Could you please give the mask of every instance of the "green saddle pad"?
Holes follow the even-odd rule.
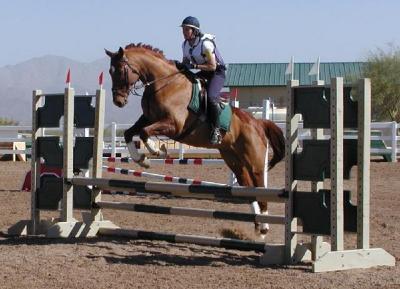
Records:
[[[199,115],[203,112],[201,108],[201,102],[200,85],[198,81],[197,82],[192,84],[192,93],[191,100],[188,106],[188,110],[189,109],[196,114]],[[232,114],[232,110],[230,105],[222,102],[221,105],[221,112],[219,116],[220,126],[221,130],[228,131],[230,127],[231,120]]]

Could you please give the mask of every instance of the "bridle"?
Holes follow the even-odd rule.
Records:
[[[138,91],[151,85],[158,81],[164,80],[172,77],[175,76],[183,71],[184,70],[178,70],[178,71],[166,76],[150,81],[146,81],[144,77],[133,67],[132,66],[127,59],[123,59],[119,61],[125,65],[123,67],[125,79],[125,83],[119,87],[115,88],[113,84],[112,90],[112,94],[116,93],[119,89],[125,87],[128,93],[125,97],[125,102],[130,94],[141,97],[144,95],[139,94]],[[129,81],[129,71],[134,74],[138,76],[137,80],[131,85]],[[173,80],[170,80],[163,86],[160,89],[165,87],[170,84]],[[141,84],[137,86],[137,84],[140,80]]]

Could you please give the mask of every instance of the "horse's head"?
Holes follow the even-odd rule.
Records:
[[[116,106],[121,107],[125,106],[128,101],[128,97],[131,91],[131,87],[140,79],[140,75],[137,69],[131,64],[130,64],[123,48],[121,46],[117,53],[112,52],[105,50],[106,53],[111,59],[109,72],[111,76],[112,82],[112,89],[113,101]]]

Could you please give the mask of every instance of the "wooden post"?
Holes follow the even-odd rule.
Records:
[[[330,162],[331,170],[330,168],[331,176],[331,239],[332,251],[338,251],[343,250],[344,246],[344,223],[343,200],[343,114],[343,78],[332,78],[331,83],[331,158]]]
[[[73,178],[73,155],[74,127],[74,89],[69,87],[65,88],[64,105],[64,113],[63,136],[63,176],[64,180]],[[63,186],[63,197],[62,201],[61,222],[74,222],[73,213],[73,186],[69,183],[64,181]]]
[[[311,238],[311,244],[312,260],[316,260],[322,250],[320,249],[324,247],[323,240],[323,236],[316,235],[312,235]],[[314,140],[319,140],[323,138],[323,129],[321,128],[316,128],[314,129],[310,129],[311,134],[311,138]],[[311,184],[311,192],[318,193],[319,189],[323,189],[323,182],[318,182],[312,181]],[[318,80],[313,82],[313,85],[319,86],[323,86],[325,84],[325,80]]]
[[[103,150],[104,128],[105,100],[105,89],[100,89],[96,91],[96,102],[95,119],[94,136],[93,159],[93,169],[92,178],[102,178],[102,162]],[[92,190],[92,202],[101,202],[101,190],[95,186],[94,186]],[[102,221],[102,216],[100,209],[92,209],[91,213],[92,215],[92,221]]]
[[[31,222],[29,227],[28,225],[28,234],[38,234],[38,228],[40,220],[40,211],[37,207],[37,197],[36,192],[40,184],[40,158],[37,153],[37,140],[41,133],[41,131],[38,127],[37,111],[40,106],[40,100],[42,92],[41,90],[34,90],[32,96],[33,96],[32,103],[32,133],[31,156]]]
[[[299,115],[294,115],[294,96],[292,92],[293,87],[298,86],[300,82],[297,80],[289,80],[287,86],[287,97],[286,101],[287,105],[286,128],[285,166],[285,189],[289,194],[288,200],[285,204],[285,215],[286,219],[285,230],[285,261],[289,264],[295,262],[294,257],[297,244],[297,235],[293,232],[297,232],[297,220],[294,216],[293,207],[294,193],[297,189],[297,182],[293,176],[293,155],[296,151],[298,144],[298,133]]]
[[[358,85],[359,96],[358,99],[358,150],[357,161],[358,165],[357,182],[357,249],[369,249],[369,239],[370,199],[370,154],[371,110],[371,86],[370,79],[360,79]]]
[[[391,124],[391,136],[392,134],[391,147],[392,147],[391,154],[392,162],[397,162],[397,124],[394,120]]]

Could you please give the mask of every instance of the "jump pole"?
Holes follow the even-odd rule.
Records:
[[[175,183],[155,182],[140,182],[114,179],[92,178],[81,178],[75,177],[67,181],[72,185],[89,186],[94,186],[99,189],[114,190],[122,190],[127,191],[164,194],[182,197],[208,199],[227,198],[227,199],[268,201],[283,203],[287,201],[287,197],[284,189],[278,189],[255,187],[232,186],[208,185],[195,185]]]
[[[214,210],[180,207],[170,207],[154,205],[138,204],[131,203],[109,202],[99,201],[95,205],[102,209],[109,209],[127,211],[148,213],[168,215],[184,216],[191,217],[208,218],[224,220],[229,220],[243,222],[264,222],[272,224],[285,224],[285,216],[253,214],[238,212],[231,212]]]
[[[99,228],[99,234],[105,236],[129,238],[133,239],[166,241],[172,243],[188,243],[197,245],[219,247],[239,250],[260,252],[264,253],[270,250],[274,250],[274,246],[263,243],[265,242],[245,241],[236,239],[222,238],[210,237],[195,235],[176,234],[157,232],[133,230],[132,229],[110,228]]]

